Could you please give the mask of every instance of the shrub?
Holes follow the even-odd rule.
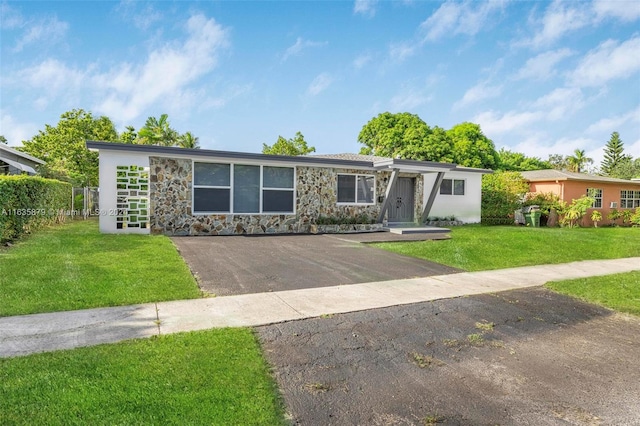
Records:
[[[482,199],[481,210],[482,222],[488,224],[495,224],[507,222],[513,224],[513,215],[514,211],[520,208],[524,195],[529,191],[529,186],[526,181],[519,172],[495,172],[497,173],[483,175],[482,180]]]
[[[612,226],[615,226],[616,224],[616,220],[620,219],[622,217],[622,213],[619,210],[615,209],[611,209],[611,210],[607,216],[607,219],[610,220]]]
[[[602,215],[600,211],[594,210],[591,215],[591,219],[594,224],[594,225],[597,229],[597,226],[598,222],[602,220]]]
[[[630,222],[635,226],[640,226],[640,208],[636,208],[635,212],[631,217]]]
[[[69,183],[38,177],[22,175],[18,176],[0,176],[0,242],[13,240],[26,233],[32,232],[46,225],[63,222],[65,217],[64,211],[70,209],[72,188]]]
[[[560,217],[559,220],[561,226],[575,227],[585,215],[587,211],[593,204],[595,199],[587,195],[586,195],[572,201],[572,203],[567,205],[565,202],[560,202],[559,205],[558,212]]]

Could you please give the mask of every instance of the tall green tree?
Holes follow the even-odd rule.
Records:
[[[453,162],[462,166],[491,169],[496,169],[499,164],[499,158],[493,142],[483,134],[481,128],[478,124],[467,122],[456,125],[451,129],[446,132],[453,144]]]
[[[542,160],[536,157],[528,157],[521,153],[515,152],[502,148],[498,151],[499,163],[498,170],[503,171],[524,171],[548,169],[552,168],[550,162]]]
[[[126,126],[125,131],[121,133],[120,138],[119,136],[119,141],[123,143],[134,144],[138,135],[134,127],[132,126]]]
[[[158,118],[152,117],[148,117],[144,125],[138,132],[136,143],[146,145],[172,146],[176,146],[178,142],[179,136],[178,132],[171,128],[167,114],[163,114]]]
[[[632,159],[629,155],[625,156],[612,167],[609,172],[608,176],[610,177],[629,180],[635,178],[640,178],[640,158]]]
[[[177,146],[182,148],[195,149],[199,148],[199,138],[194,136],[191,132],[187,131],[187,132],[179,136],[177,142]]]
[[[587,165],[593,163],[593,159],[586,156],[585,150],[575,149],[574,154],[567,157],[567,162],[569,171],[577,172],[579,173],[583,171]]]
[[[47,162],[46,166],[40,171],[47,177],[52,177],[64,179],[78,186],[93,186],[98,185],[98,154],[87,150],[85,144],[85,140],[118,141],[118,135],[114,125],[108,117],[102,116],[96,118],[89,112],[82,109],[76,109],[63,113],[57,126],[45,125],[45,130],[40,132],[30,140],[23,142],[23,151]]]
[[[378,115],[365,124],[359,133],[358,142],[365,146],[360,149],[360,154],[373,155],[393,158],[453,162],[452,144],[446,132],[439,127],[431,128],[418,116],[407,112],[401,113],[394,113],[386,112]]]
[[[548,161],[551,166],[552,169],[559,170],[566,170],[568,166],[567,159],[568,158],[560,154],[550,154],[547,161]]]
[[[288,140],[281,136],[279,136],[276,142],[270,146],[263,143],[262,153],[264,154],[293,156],[306,155],[316,151],[315,147],[308,145],[304,138],[303,134],[300,132],[296,132],[296,135],[292,138]]]
[[[602,174],[609,176],[613,168],[615,168],[623,159],[628,158],[623,154],[624,150],[624,145],[620,137],[618,132],[612,132],[610,139],[607,143],[604,150],[604,157],[601,163],[600,170]]]

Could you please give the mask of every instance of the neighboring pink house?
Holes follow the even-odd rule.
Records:
[[[631,209],[640,208],[640,180],[626,180],[574,172],[555,170],[522,171],[523,177],[529,182],[530,192],[543,193],[553,193],[559,196],[561,200],[569,203],[587,194],[592,189],[596,198],[593,208],[589,209],[582,221],[582,226],[592,226],[593,224],[590,218],[592,211],[598,210],[602,213],[604,223],[608,223],[607,216],[613,208],[621,211]]]

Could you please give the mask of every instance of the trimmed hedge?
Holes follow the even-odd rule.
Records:
[[[9,176],[1,175],[0,180],[0,242],[10,241],[18,238],[23,234],[32,232],[44,226],[64,222],[65,217],[71,206],[72,190],[71,184],[55,180],[23,175]]]

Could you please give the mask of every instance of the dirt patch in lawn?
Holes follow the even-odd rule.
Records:
[[[257,328],[267,358],[272,365],[293,424],[308,425],[511,425],[633,425],[640,419],[640,318],[615,313],[541,288],[529,289],[444,300],[290,322]]]

